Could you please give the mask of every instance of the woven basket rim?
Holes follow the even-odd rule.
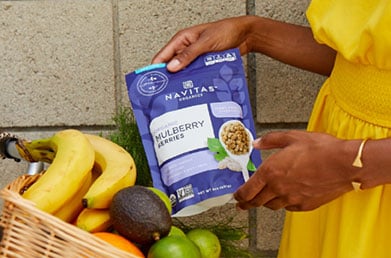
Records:
[[[92,235],[92,234],[77,227],[58,218],[35,207],[34,203],[22,197],[20,193],[23,188],[31,184],[40,177],[40,173],[36,175],[24,175],[20,176],[5,187],[0,190],[0,198],[4,199],[3,209],[0,214],[0,226],[4,227],[3,231],[6,235],[7,228],[3,220],[3,212],[11,206],[16,205],[39,220],[44,222],[49,225],[51,230],[55,229],[55,235],[64,238],[72,240],[75,244],[105,253],[111,257],[125,257],[138,258],[140,257],[132,254],[132,253],[124,251],[115,247],[101,239]],[[2,247],[4,245],[0,245],[0,252]],[[3,238],[0,243],[1,244],[4,238]]]

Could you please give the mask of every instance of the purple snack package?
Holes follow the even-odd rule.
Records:
[[[173,207],[173,216],[188,216],[200,213],[212,207],[224,205],[229,202],[234,202],[233,194],[251,175],[261,163],[260,152],[252,148],[252,142],[255,136],[255,131],[242,59],[237,48],[221,52],[208,53],[200,56],[187,67],[179,72],[173,73],[168,72],[165,64],[155,64],[144,67],[126,75],[126,80],[129,97],[147,157],[154,186],[163,191],[169,196]]]

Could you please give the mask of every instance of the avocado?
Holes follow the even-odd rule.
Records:
[[[110,215],[114,229],[120,234],[134,242],[143,245],[149,245],[169,234],[172,224],[172,219],[163,201],[151,190],[144,186],[138,185],[123,188],[114,195],[110,207]]]

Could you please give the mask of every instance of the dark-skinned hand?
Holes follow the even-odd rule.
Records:
[[[284,132],[271,132],[254,141],[254,148],[264,150],[279,149],[267,158],[248,181],[238,189],[234,196],[238,202],[237,207],[245,210],[254,207],[264,206],[274,210],[283,208],[293,211],[305,211],[314,209],[332,200],[353,189],[351,183],[354,178],[355,168],[351,166],[355,154],[346,145],[347,141],[341,140],[327,134],[298,131],[288,131]],[[359,141],[353,143],[359,145]]]

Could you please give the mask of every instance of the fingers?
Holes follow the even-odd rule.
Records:
[[[167,69],[171,72],[176,72],[184,68],[188,65],[200,55],[205,53],[203,52],[201,47],[198,47],[200,44],[197,42],[193,44],[184,49],[178,54],[170,61],[169,61],[167,65]]]
[[[254,147],[260,149],[279,149],[267,157],[249,180],[238,189],[234,196],[238,202],[237,207],[241,209],[264,206],[274,210],[283,208],[293,211],[302,211],[314,209],[350,190],[345,188],[346,184],[346,178],[339,173],[332,164],[328,164],[327,160],[330,150],[334,149],[339,140],[326,134],[314,133],[302,131],[269,132],[253,142]]]
[[[159,63],[166,63],[170,61],[176,54],[179,51],[175,48],[169,45],[174,43],[169,43],[159,51],[153,58],[151,62],[152,64]]]
[[[170,43],[166,46],[152,59],[152,63],[167,63],[167,69],[171,72],[176,72],[182,69],[188,65],[195,57],[193,58],[191,54],[190,56],[187,49],[183,50],[183,46],[179,47],[174,44],[179,44],[174,42]]]
[[[200,35],[202,30],[205,25],[199,25],[178,32],[154,57],[152,60],[152,63],[167,63],[167,69],[171,72],[176,72],[184,68],[189,64],[197,57],[202,54],[206,52],[207,50],[200,39]]]
[[[283,148],[291,144],[297,140],[300,136],[303,133],[299,131],[286,131],[284,132],[270,132],[257,139],[253,142],[253,147],[257,149],[266,149]]]
[[[155,56],[152,60],[152,63],[167,63],[167,69],[172,72],[178,71],[184,68],[198,56],[207,52],[218,51],[239,47],[241,54],[249,53],[250,49],[246,41],[247,37],[246,34],[249,30],[253,18],[245,16],[241,17],[227,18],[219,21],[201,24],[186,28],[176,33],[172,38]]]
[[[238,202],[238,206],[243,209],[245,209],[250,208],[251,204],[246,204],[257,198],[258,197],[259,199],[259,196],[266,184],[265,180],[263,179],[261,174],[256,172],[253,176],[234,193],[234,197]],[[261,200],[257,200],[256,203],[261,205],[269,199],[273,197],[266,196],[261,198]]]
[[[240,192],[244,190],[240,189],[234,195],[236,200],[238,201],[237,206],[239,209],[246,210],[254,207],[258,207],[263,206],[267,203],[274,199],[276,197],[273,192],[269,191],[266,185],[261,191],[256,193],[254,197],[250,199],[249,197],[250,196],[245,193]]]
[[[254,198],[250,200],[246,200],[238,201],[236,207],[242,210],[247,210],[251,208],[254,208],[263,206],[273,210],[285,209],[291,211],[297,211],[310,210],[316,207],[308,206],[307,208],[305,205],[294,202],[292,198],[290,199],[286,196],[279,196],[274,192],[266,185],[261,192],[258,193]]]
[[[163,49],[153,58],[152,63],[167,63],[167,67],[168,71],[172,72],[176,72],[181,70],[183,69],[192,62],[195,58],[203,53],[200,49],[195,46],[198,44],[194,44],[180,51],[177,50],[169,46]]]
[[[288,169],[284,163],[281,163],[281,159],[285,157],[281,152],[278,152],[264,161],[253,176],[251,176],[249,180],[238,189],[234,195],[235,198],[238,202],[237,207],[241,209],[250,209],[248,208],[263,206],[268,207],[274,210],[282,208],[288,205],[288,203],[285,197],[288,190],[282,181],[286,180],[285,173]],[[254,141],[253,147],[261,149],[284,148],[296,141],[298,138],[298,132],[275,132],[269,133]]]

